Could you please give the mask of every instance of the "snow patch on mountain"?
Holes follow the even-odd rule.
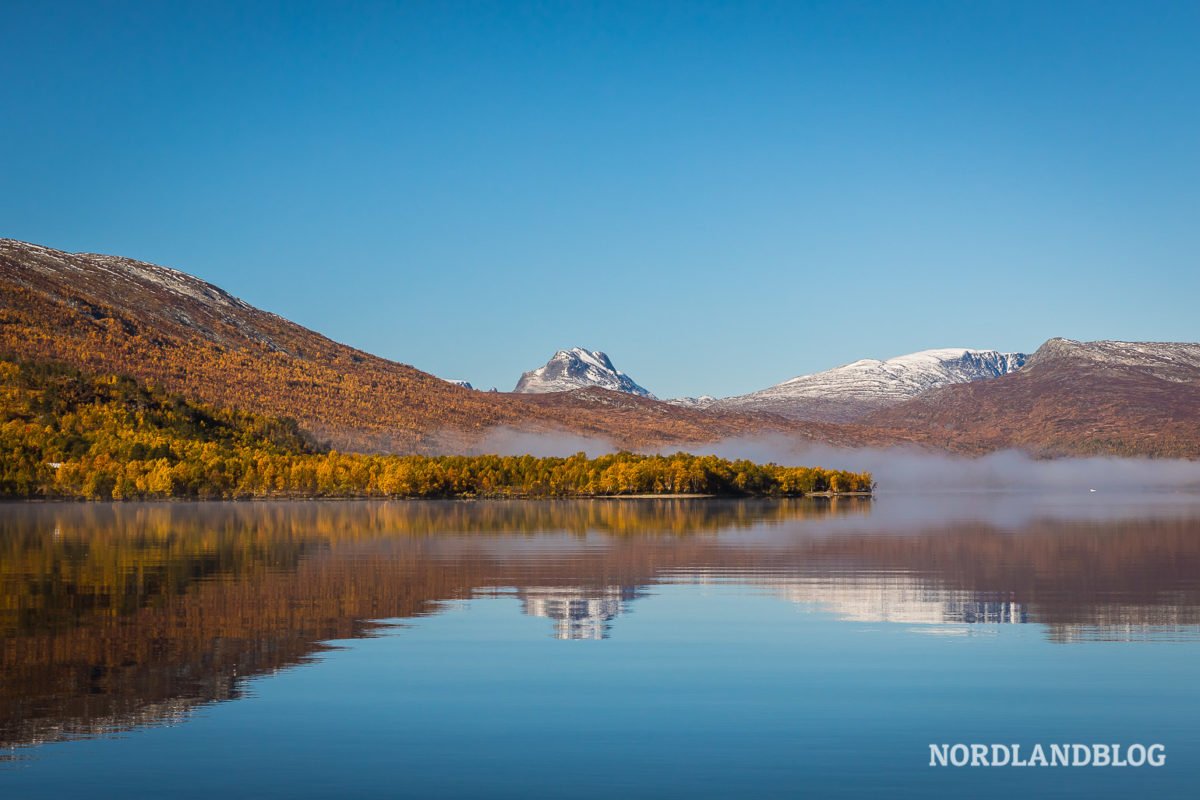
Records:
[[[698,397],[684,397],[667,399],[663,402],[682,407],[697,409],[704,409],[709,407],[718,402],[718,398],[707,395],[703,395]]]
[[[94,268],[106,271],[118,277],[136,283],[151,284],[169,292],[212,305],[250,309],[250,305],[216,286],[179,270],[117,256],[88,253],[77,254],[91,263]]]
[[[559,350],[544,366],[523,374],[514,389],[514,393],[544,393],[570,391],[591,387],[596,387],[654,399],[653,394],[622,372],[616,369],[607,355],[603,352],[574,347],[567,350]]]

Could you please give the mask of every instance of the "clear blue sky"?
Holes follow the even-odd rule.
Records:
[[[1048,337],[1200,340],[1200,3],[652,3],[56,3],[1,0],[0,19],[0,234],[64,249],[117,253],[181,268],[331,337],[441,375],[505,389],[558,348],[578,344],[607,351],[619,367],[659,395],[740,393],[858,358],[958,345],[1028,350]]]

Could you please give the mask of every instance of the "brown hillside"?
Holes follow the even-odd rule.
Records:
[[[779,419],[740,413],[699,411],[600,390],[533,397],[471,391],[406,365],[389,361],[338,343],[276,315],[252,307],[215,286],[176,270],[113,256],[68,253],[11,240],[0,240],[0,350],[21,358],[61,360],[92,372],[120,372],[207,402],[296,418],[307,430],[343,449],[426,452],[470,448],[497,427],[603,437],[625,447],[670,446],[770,430],[800,435],[797,426]]]

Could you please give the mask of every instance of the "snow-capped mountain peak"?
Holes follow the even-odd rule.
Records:
[[[607,355],[600,351],[593,351],[578,347],[568,349],[558,351],[544,366],[523,374],[514,389],[515,393],[543,393],[567,391],[590,387],[596,387],[651,398],[655,396],[622,372],[616,369]]]
[[[864,359],[818,373],[799,376],[763,390],[718,401],[713,405],[724,408],[767,411],[798,418],[837,421],[849,421],[873,410],[900,402],[946,385],[1000,377],[1021,368],[1028,358],[1026,354],[964,348],[942,348],[923,351],[882,360]]]
[[[1024,354],[962,348],[943,348],[921,351],[884,360],[862,359],[824,372],[795,377],[765,391],[787,387],[800,388],[807,393],[825,393],[830,390],[840,395],[875,397],[882,392],[888,394],[907,393],[914,389],[919,393],[943,385],[1001,376],[1022,367],[1028,357]]]

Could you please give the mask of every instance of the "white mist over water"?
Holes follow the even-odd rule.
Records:
[[[1200,491],[1200,462],[1174,459],[1099,457],[1038,459],[1018,450],[1004,450],[980,456],[962,456],[910,447],[882,448],[844,448],[806,444],[791,446],[754,439],[721,442],[712,451],[719,455],[794,464],[817,465],[828,468],[872,472],[881,491],[955,491],[978,490],[1007,491],[1145,491]]]

